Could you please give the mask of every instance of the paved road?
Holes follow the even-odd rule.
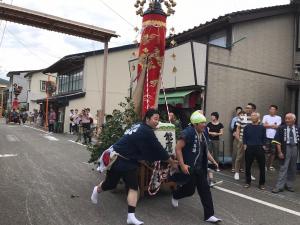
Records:
[[[89,154],[83,146],[70,142],[71,136],[56,134],[52,135],[27,127],[16,125],[8,125],[0,123],[0,225],[114,225],[124,225],[127,210],[125,194],[121,186],[115,193],[110,192],[104,193],[100,196],[100,202],[97,206],[90,203],[90,192],[95,183],[99,181],[97,173],[93,170],[93,166],[86,163],[89,158]],[[238,182],[233,181],[231,172],[223,171],[216,175],[217,179],[224,180],[223,184],[212,190],[216,214],[225,220],[221,224],[228,225],[300,225],[300,176],[297,177],[296,193],[284,192],[276,196],[268,191],[259,191],[254,185],[248,190],[243,189],[242,181]],[[202,219],[203,212],[197,195],[179,202],[179,208],[173,209],[170,205],[170,193],[166,191],[161,191],[158,196],[141,199],[137,212],[138,217],[144,220],[146,225],[192,225],[207,224]],[[271,175],[268,184],[270,189],[274,182],[275,174]]]

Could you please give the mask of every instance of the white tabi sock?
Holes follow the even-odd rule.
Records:
[[[178,207],[179,203],[179,202],[176,198],[175,200],[172,196],[171,202],[173,207],[176,208]]]
[[[92,192],[91,199],[91,200],[93,204],[97,204],[98,202],[98,186],[95,186]]]
[[[136,225],[141,225],[145,223],[141,221],[140,221],[135,217],[135,213],[128,213],[127,222],[127,224]]]

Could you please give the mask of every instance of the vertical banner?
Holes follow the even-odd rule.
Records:
[[[140,44],[139,49],[139,58],[138,67],[137,84],[134,95],[134,101],[138,111],[139,115],[144,116],[145,112],[150,108],[157,108],[157,93],[159,93],[160,87],[160,75],[161,69],[163,62],[165,50],[166,24],[166,15],[154,13],[150,12],[144,15],[143,18],[142,31]]]

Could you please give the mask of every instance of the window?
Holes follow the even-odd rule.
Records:
[[[59,94],[62,93],[72,92],[82,90],[83,80],[83,72],[81,69],[80,71],[76,71],[68,74],[59,75],[58,78],[58,92]]]
[[[41,91],[45,92],[46,90],[46,81],[42,81],[41,79],[40,84],[40,91]]]
[[[227,32],[226,30],[222,30],[222,31],[217,32],[210,35],[209,38],[209,44],[215,45],[217,46],[226,48],[227,46]]]

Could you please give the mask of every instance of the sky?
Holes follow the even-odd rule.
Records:
[[[22,25],[0,20],[0,78],[7,79],[6,74],[10,71],[29,70],[42,69],[48,67],[66,55],[95,50],[102,49],[104,44],[81,38]],[[2,2],[49,14],[76,21],[116,31],[120,37],[111,39],[108,47],[114,47],[132,43],[136,38],[136,33],[133,27],[141,27],[141,17],[136,16],[134,4],[137,0],[38,0],[0,0]],[[289,4],[291,0],[184,0],[177,0],[176,12],[174,16],[168,17],[167,22],[168,28],[174,27],[176,33],[184,31],[223,15],[229,13],[237,11],[278,5]]]

